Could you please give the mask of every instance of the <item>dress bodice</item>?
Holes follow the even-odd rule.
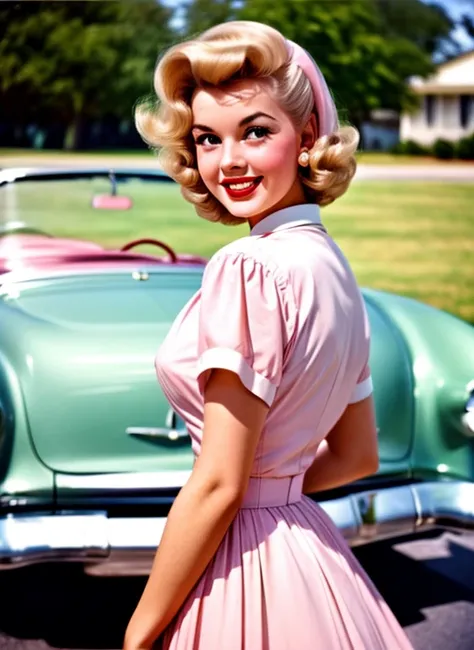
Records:
[[[267,403],[270,408],[257,450],[252,475],[281,477],[299,475],[310,465],[320,443],[337,421],[349,403],[368,397],[372,389],[368,364],[369,350],[369,327],[363,299],[351,270],[343,254],[321,224],[318,206],[299,205],[276,212],[259,222],[249,235],[224,247],[213,256],[206,267],[201,288],[184,307],[176,319],[156,357],[157,375],[167,399],[185,422],[191,436],[194,453],[199,454],[203,425],[203,393],[207,379],[213,368],[225,368],[238,374],[245,387]]]

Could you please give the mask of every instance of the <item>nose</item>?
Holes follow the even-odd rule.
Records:
[[[233,139],[227,139],[223,141],[221,150],[222,154],[220,164],[222,170],[224,174],[234,171],[239,170],[241,171],[247,167],[246,161],[242,151],[240,142]]]

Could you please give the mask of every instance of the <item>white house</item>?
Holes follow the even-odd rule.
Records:
[[[413,140],[423,145],[429,145],[439,138],[455,141],[467,135],[474,133],[474,49],[438,66],[436,73],[429,78],[423,79],[417,77],[410,79],[410,85],[414,92],[419,95],[421,100],[419,109],[410,114],[402,114],[400,122],[400,140]]]

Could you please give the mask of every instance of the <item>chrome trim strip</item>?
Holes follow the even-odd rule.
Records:
[[[430,483],[422,483],[416,486],[416,490],[420,503],[420,517],[423,525],[441,524],[456,525],[463,527],[474,527],[474,483],[445,481]]]
[[[116,473],[102,474],[94,476],[88,475],[56,474],[56,486],[58,490],[86,490],[92,493],[99,490],[107,490],[114,491],[124,489],[132,490],[135,489],[179,489],[185,484],[191,475],[191,471],[185,470],[181,471],[146,472],[136,473]]]
[[[31,564],[47,560],[61,561],[71,559],[85,561],[92,560],[96,561],[106,559],[110,549],[106,513],[100,512],[89,512],[78,514],[46,515],[14,515],[10,514],[0,518],[0,569]]]
[[[152,558],[161,539],[166,521],[166,517],[133,517],[109,518],[105,510],[76,514],[68,512],[51,515],[8,515],[0,518],[0,569],[31,564],[42,561],[81,561],[87,572],[96,575],[135,575],[149,572]],[[350,544],[354,545],[415,532],[420,529],[434,526],[474,528],[474,483],[458,481],[442,481],[408,485],[377,490],[371,490],[320,503],[322,507],[338,526]],[[185,473],[168,473],[169,477]]]

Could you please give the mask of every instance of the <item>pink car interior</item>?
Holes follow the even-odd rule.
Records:
[[[9,234],[0,237],[0,274],[16,271],[30,271],[63,270],[70,269],[72,273],[78,266],[94,268],[99,266],[105,269],[119,266],[136,267],[137,263],[152,265],[174,264],[185,265],[205,264],[206,260],[198,256],[177,254],[166,245],[163,245],[165,256],[157,256],[146,254],[141,254],[135,251],[105,249],[92,242],[69,239],[61,239],[38,234]],[[141,243],[155,243],[155,240],[137,240],[128,244],[137,245]]]

